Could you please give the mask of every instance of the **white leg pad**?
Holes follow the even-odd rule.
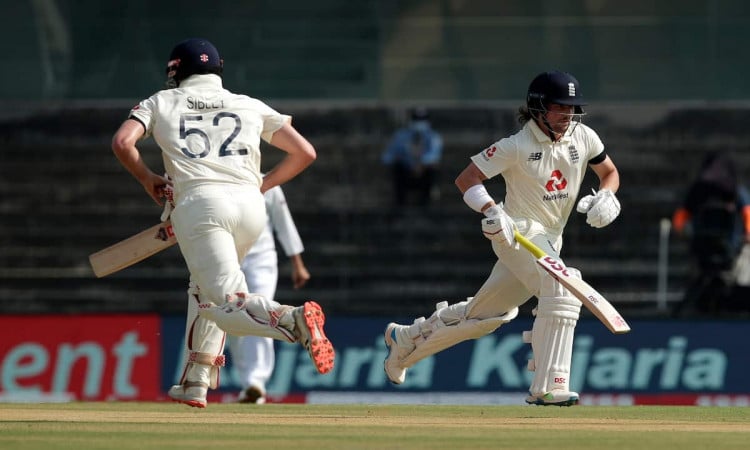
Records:
[[[536,316],[530,338],[533,352],[533,360],[529,362],[528,368],[535,372],[529,392],[533,395],[541,395],[555,390],[568,391],[574,332],[580,312],[581,302],[573,297],[540,297]]]
[[[230,334],[238,336],[245,336],[250,335],[267,337],[292,343],[298,341],[291,330],[293,326],[293,321],[286,326],[282,326],[282,322],[287,323],[291,317],[292,307],[275,304],[273,310],[264,314],[258,314],[259,304],[267,302],[263,296],[256,294],[239,293],[228,297],[227,302],[220,306],[210,303],[200,304],[198,314],[216,325],[222,330]]]
[[[440,302],[435,312],[427,321],[416,321],[412,327],[417,328],[414,339],[415,349],[401,361],[401,365],[406,368],[411,367],[419,361],[465,340],[479,338],[492,332],[502,325],[511,321],[518,315],[517,307],[501,316],[485,319],[465,319],[464,314],[466,302],[456,304],[448,306],[447,302]]]
[[[198,383],[213,389],[217,388],[219,384],[219,373],[220,367],[224,366],[224,357],[223,352],[225,341],[225,332],[218,327],[215,323],[200,317],[197,312],[201,308],[202,302],[200,290],[195,284],[191,282],[188,292],[188,299],[189,303],[185,341],[187,354],[186,366],[180,383]]]

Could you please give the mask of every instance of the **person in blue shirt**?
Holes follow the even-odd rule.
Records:
[[[394,203],[397,207],[406,206],[409,202],[409,191],[416,191],[416,205],[425,206],[429,205],[433,191],[436,185],[443,144],[441,136],[431,126],[427,110],[421,107],[411,110],[411,119],[408,125],[397,130],[383,154],[381,159],[382,163],[392,168]]]

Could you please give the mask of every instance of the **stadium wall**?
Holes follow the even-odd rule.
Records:
[[[0,316],[0,402],[101,401],[164,401],[166,390],[180,378],[184,319],[180,316],[139,315],[27,316]],[[521,332],[531,327],[530,319],[518,319],[503,327],[499,332],[454,346],[437,356],[427,358],[410,369],[407,382],[399,387],[389,384],[381,367],[386,351],[382,338],[385,321],[375,318],[328,317],[327,330],[338,355],[333,373],[318,375],[305,352],[299,345],[277,343],[276,369],[268,386],[270,402],[347,403],[497,404],[521,404],[532,374],[525,369],[531,348],[521,340]],[[570,387],[582,393],[582,404],[640,405],[644,404],[719,405],[749,406],[750,400],[744,376],[750,368],[744,344],[735,338],[750,333],[750,324],[743,322],[703,321],[674,322],[633,320],[632,333],[612,336],[598,321],[582,320],[577,327]],[[233,402],[240,388],[234,378],[230,356],[219,390],[211,393],[211,402]]]

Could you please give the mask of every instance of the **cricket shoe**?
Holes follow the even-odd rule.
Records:
[[[579,394],[571,391],[554,390],[541,395],[534,395],[530,394],[525,400],[527,404],[546,406],[572,406],[577,404],[579,400]]]
[[[388,350],[388,353],[384,361],[384,370],[389,380],[394,384],[400,384],[404,383],[406,374],[406,368],[401,365],[401,361],[413,351],[415,347],[410,341],[410,346],[400,346],[397,337],[397,331],[403,330],[409,327],[393,323],[389,323],[386,328],[384,335],[385,344]]]
[[[169,389],[168,394],[172,399],[173,401],[191,406],[191,407],[204,408],[208,405],[206,400],[208,387],[204,383],[196,382],[186,382],[185,384],[179,385],[174,385]]]
[[[324,374],[329,372],[333,369],[335,360],[335,354],[334,349],[331,343],[324,333],[323,327],[325,320],[324,314],[320,306],[315,301],[307,301],[303,306],[295,308],[292,312],[295,323],[295,332],[297,335],[298,341],[308,352],[315,366],[319,373]]]
[[[266,403],[265,393],[264,390],[257,386],[252,385],[243,390],[240,394],[238,400],[239,403],[247,403],[262,404]]]

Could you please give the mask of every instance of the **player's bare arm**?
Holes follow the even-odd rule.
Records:
[[[487,179],[485,175],[481,171],[472,161],[467,166],[458,176],[455,181],[455,184],[463,196],[468,190],[474,186],[483,185],[483,181]],[[486,203],[482,205],[480,209],[483,212],[495,205],[495,201],[490,198]]]
[[[163,189],[169,182],[167,179],[153,172],[144,162],[139,151],[136,146],[136,142],[143,137],[145,131],[142,124],[136,120],[132,119],[125,120],[112,138],[112,149],[119,161],[144,188],[157,205],[162,206]]]
[[[285,123],[281,128],[274,133],[270,142],[274,146],[286,152],[288,155],[264,176],[260,192],[264,192],[273,187],[280,185],[293,178],[311,164],[317,157],[315,149],[310,142],[306,139],[289,123]]]
[[[607,189],[615,193],[618,191],[620,183],[619,173],[615,165],[608,155],[601,163],[589,166],[596,174],[600,181],[599,189]]]

